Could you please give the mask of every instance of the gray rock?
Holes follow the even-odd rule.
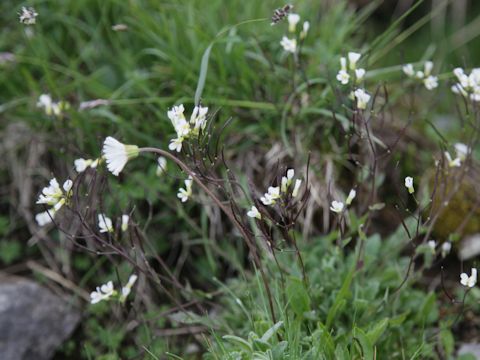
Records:
[[[56,350],[71,334],[80,320],[80,314],[74,307],[47,289],[32,281],[14,277],[0,277],[0,359],[5,360],[47,360],[52,358]]]
[[[473,356],[477,359],[480,359],[480,344],[470,343],[465,343],[461,344],[459,349],[458,351],[458,355],[464,355],[469,354]]]

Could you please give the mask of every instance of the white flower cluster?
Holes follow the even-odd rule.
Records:
[[[432,71],[435,64],[431,61],[427,61],[424,63],[424,67],[423,71],[419,70],[416,72],[412,64],[407,64],[402,67],[403,72],[410,78],[418,80],[422,82],[427,90],[432,90],[438,87],[438,77],[432,75]]]
[[[98,226],[100,230],[100,233],[112,233],[114,230],[113,223],[111,219],[104,214],[102,213],[98,215]],[[121,226],[121,230],[124,232],[128,230],[128,226],[130,218],[129,215],[125,214],[123,216],[122,214]]]
[[[335,200],[331,202],[330,210],[336,213],[342,213],[345,208],[345,206],[349,206],[352,202],[356,196],[356,191],[355,189],[351,189],[344,203],[340,201]]]
[[[209,107],[195,106],[189,121],[186,120],[184,113],[185,109],[182,103],[181,105],[175,106],[167,112],[167,114],[177,134],[176,138],[171,140],[169,146],[170,150],[180,152],[182,148],[183,141],[190,137],[195,137],[199,135],[200,131],[205,129],[206,123],[206,117]]]
[[[37,107],[40,108],[44,109],[46,115],[59,117],[62,115],[63,111],[67,110],[70,106],[68,102],[61,101],[55,102],[54,102],[49,94],[41,94],[37,102]]]
[[[413,177],[408,176],[406,177],[405,178],[405,186],[408,190],[410,194],[413,194],[415,190],[414,189],[414,184],[413,186],[414,181]]]
[[[297,37],[295,36],[291,38],[287,37],[288,36],[283,36],[281,42],[280,40],[280,44],[285,51],[290,53],[295,54],[297,50]],[[290,13],[287,18],[289,26],[288,31],[293,35],[295,35],[297,28],[297,26],[301,19],[300,15],[294,13]],[[307,35],[310,28],[310,23],[307,21],[305,21],[299,35],[300,40],[303,40]]]
[[[108,281],[107,283],[97,287],[95,291],[91,292],[90,297],[90,303],[93,304],[99,303],[101,301],[107,300],[117,295],[118,293],[114,288],[113,281]],[[126,285],[122,287],[120,296],[119,296],[118,300],[123,303],[126,299],[130,293],[133,286],[139,277],[135,274],[132,274],[129,279]]]
[[[180,188],[177,194],[177,197],[183,202],[189,201],[188,200],[192,194],[192,188],[193,180],[191,176],[190,176],[184,181],[185,187],[186,188]]]
[[[344,85],[348,84],[350,80],[351,76],[354,76],[356,83],[360,83],[364,78],[367,71],[363,68],[357,68],[357,64],[361,57],[360,53],[353,52],[349,52],[346,59],[345,57],[340,57],[340,65],[341,67],[336,77],[339,82]],[[347,66],[347,59],[348,57],[348,69]]]
[[[49,186],[43,188],[41,193],[36,203],[51,206],[51,209],[40,213],[35,216],[36,221],[39,226],[43,226],[51,223],[57,211],[66,203],[67,203],[72,194],[71,188],[72,190],[73,182],[70,180],[66,180],[61,188],[55,177],[49,181]]]
[[[454,84],[451,89],[454,93],[459,94],[465,97],[469,97],[472,101],[479,102],[480,100],[480,68],[476,68],[472,69],[469,75],[465,74],[464,70],[461,68],[455,68],[453,72],[456,77],[457,77],[458,83]]]
[[[34,8],[30,7],[22,7],[20,13],[18,14],[20,23],[22,23],[28,25],[32,25],[36,23],[36,18],[38,15]]]
[[[476,268],[472,268],[471,270],[471,274],[469,277],[467,273],[462,273],[460,276],[460,282],[463,286],[471,288],[474,287],[477,281],[477,270]]]

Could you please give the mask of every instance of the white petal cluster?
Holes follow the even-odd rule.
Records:
[[[455,68],[453,72],[459,82],[453,85],[451,89],[455,93],[469,98],[473,101],[478,102],[480,101],[480,68],[473,68],[468,76],[465,72],[463,68]]]
[[[360,53],[353,52],[349,52],[346,57],[340,57],[340,69],[337,74],[336,78],[340,83],[344,85],[348,84],[352,75],[354,75],[356,83],[360,83],[364,78],[367,71],[363,68],[357,68],[357,64],[361,57]],[[348,59],[348,68],[347,65],[347,57]]]
[[[336,213],[342,213],[344,209],[345,206],[343,202],[337,201],[335,200],[331,202],[330,210]]]
[[[371,95],[367,93],[364,89],[359,88],[354,91],[354,95],[356,99],[356,101],[357,109],[361,110],[365,110],[371,98]]]
[[[289,26],[289,32],[293,33],[296,31],[296,27],[300,20],[300,15],[299,15],[295,13],[290,13],[287,18]]]
[[[408,190],[410,194],[414,194],[413,177],[407,176],[405,179],[405,186]]]
[[[192,194],[192,188],[193,180],[191,176],[190,176],[184,181],[185,187],[186,188],[180,188],[177,194],[177,197],[183,202],[189,201],[188,200]]]
[[[66,180],[61,188],[56,178],[52,178],[49,183],[49,185],[43,188],[41,193],[38,198],[36,203],[50,206],[52,208],[42,213],[37,214],[35,218],[39,226],[43,226],[51,222],[55,215],[65,203],[67,203],[70,198],[72,194],[72,190],[73,182],[70,180]]]
[[[37,107],[43,109],[46,115],[59,117],[62,115],[63,111],[67,110],[69,108],[69,104],[66,102],[62,101],[54,102],[49,94],[41,94],[37,102]]]
[[[130,219],[129,215],[125,214],[122,215],[121,228],[122,232],[126,232],[128,229],[129,219]]]
[[[300,33],[300,39],[305,39],[309,31],[310,27],[310,23],[309,21],[305,21],[303,24],[303,27],[301,32]]]
[[[452,247],[452,243],[450,242],[444,242],[441,247],[441,251],[442,257],[446,257],[450,252]]]
[[[112,220],[104,214],[98,214],[98,226],[100,230],[100,233],[107,233],[112,232],[114,231],[113,227]]]
[[[96,288],[96,291],[91,292],[90,297],[90,302],[91,304],[95,304],[101,301],[106,300],[107,300],[114,295],[115,295],[116,291],[114,289],[113,283],[114,282],[110,281],[105,284],[101,285],[101,286]]]
[[[467,157],[470,152],[471,152],[470,148],[465,144],[461,143],[456,143],[454,146],[456,154],[457,157],[462,161],[464,161]]]
[[[448,166],[451,167],[460,167],[461,165],[461,161],[460,157],[457,157],[453,159],[449,152],[445,150],[444,154],[447,161]]]
[[[97,167],[100,160],[101,159],[94,159],[96,160],[90,159],[86,159],[80,158],[75,160],[74,159],[74,164],[75,170],[79,173],[83,172],[84,171],[89,167],[91,168],[95,168]]]
[[[169,150],[180,152],[182,148],[183,141],[188,138],[198,136],[201,130],[204,130],[206,125],[206,116],[208,112],[208,107],[195,106],[193,110],[189,122],[185,117],[184,112],[185,110],[183,104],[174,107],[167,112],[167,115],[171,122],[175,130],[177,137],[171,140],[169,146]]]
[[[263,204],[267,206],[271,206],[275,205],[277,201],[280,197],[280,187],[276,187],[270,186],[268,189],[267,193],[264,194],[260,199]]]
[[[22,7],[21,11],[19,14],[19,22],[27,25],[32,25],[36,23],[36,18],[38,15],[34,8],[30,7]]]
[[[432,75],[432,71],[435,64],[431,61],[427,61],[424,63],[424,67],[423,71],[419,70],[415,71],[413,64],[407,64],[402,67],[402,71],[410,78],[415,79],[422,82],[427,90],[432,90],[438,87],[438,77]]]
[[[471,274],[469,277],[467,273],[462,273],[460,276],[460,282],[463,286],[471,288],[474,287],[477,281],[477,270],[476,268],[472,268],[471,270]]]
[[[437,244],[435,240],[430,240],[427,242],[427,246],[431,249],[434,254],[436,249]]]
[[[351,189],[349,193],[345,202],[345,203],[347,206],[351,205],[352,202],[356,196],[356,191],[355,189]]]
[[[296,53],[297,47],[297,40],[294,38],[291,39],[285,36],[283,36],[281,42],[280,40],[280,45],[282,46],[285,51],[293,54]]]
[[[118,176],[121,171],[122,171],[128,160],[138,156],[139,152],[138,146],[134,145],[126,145],[121,142],[110,136],[105,139],[102,150],[102,154],[106,161],[108,170],[114,175]]]
[[[124,302],[130,293],[132,288],[136,281],[137,281],[138,277],[136,274],[132,274],[129,278],[129,279],[126,285],[122,287],[120,298],[120,302]]]

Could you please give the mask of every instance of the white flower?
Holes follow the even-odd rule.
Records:
[[[280,198],[280,187],[274,187],[270,186],[268,189],[267,193],[265,193],[263,197],[260,198],[260,199],[264,205],[275,205],[276,201]]]
[[[412,64],[407,64],[402,67],[402,71],[409,77],[413,77],[415,74],[415,72]]]
[[[37,204],[44,204],[51,205],[53,206],[57,204],[62,197],[63,193],[55,177],[49,181],[49,186],[42,189],[42,193],[39,197],[37,201]]]
[[[298,194],[300,187],[302,183],[302,180],[298,179],[296,179],[294,187],[292,193],[292,197],[296,197]]]
[[[65,181],[62,187],[63,187],[64,190],[67,194],[70,191],[73,185],[73,184],[72,180],[69,179]]]
[[[364,90],[359,88],[360,89],[355,90],[354,95],[356,97],[357,101],[357,108],[362,110],[366,109],[367,105],[370,100],[371,96]]]
[[[102,153],[106,160],[108,169],[113,175],[118,176],[128,161],[128,160],[138,156],[139,152],[138,146],[134,145],[126,145],[120,142],[114,138],[109,136],[105,139],[102,151]]]
[[[331,202],[330,210],[336,213],[341,213],[343,211],[344,207],[344,203],[339,201],[335,201],[335,200]]]
[[[171,140],[169,146],[169,150],[174,151],[180,152],[181,151],[184,138],[183,137],[179,137]]]
[[[290,13],[287,18],[289,25],[289,32],[293,33],[294,31],[295,33],[296,27],[297,25],[300,20],[300,16],[299,15],[294,13]]]
[[[90,300],[91,304],[95,304],[103,300],[106,300],[112,296],[115,292],[112,281],[109,281],[108,283],[96,288],[96,291],[93,291],[90,295]]]
[[[424,72],[422,71],[417,71],[415,75],[417,79],[423,79],[425,76]]]
[[[303,28],[300,34],[300,38],[303,39],[306,37],[309,31],[310,27],[310,23],[307,21],[306,20],[303,24]]]
[[[405,186],[408,190],[410,194],[414,193],[413,178],[414,177],[407,176],[405,179]]]
[[[184,115],[184,108],[183,103],[177,106],[173,106],[173,108],[167,112],[167,115],[175,129],[178,138],[188,136],[191,130],[190,126],[186,119]]]
[[[468,276],[466,273],[462,273],[460,276],[460,282],[463,286],[472,288],[473,287],[474,287],[477,281],[477,270],[476,268],[472,268],[471,271],[471,276]]]
[[[130,293],[132,288],[136,281],[137,281],[138,277],[136,274],[132,274],[129,278],[129,279],[127,283],[123,288],[122,286],[122,293],[120,297],[120,301],[123,302],[124,302]]]
[[[454,159],[453,159],[448,151],[445,151],[444,154],[447,160],[448,166],[451,167],[460,167],[461,165],[461,159],[458,157]]]
[[[444,242],[441,247],[441,249],[442,257],[446,257],[451,250],[452,246],[451,242]]]
[[[38,15],[34,8],[30,7],[22,7],[21,11],[19,14],[19,21],[24,24],[29,25],[35,24],[36,22],[36,18]]]
[[[51,96],[48,94],[41,94],[37,102],[37,107],[45,109],[45,113],[50,116],[53,112],[52,107],[53,102]]]
[[[167,161],[165,157],[159,157],[157,160],[157,164],[156,175],[159,176],[166,172],[167,166]]]
[[[356,69],[356,65],[358,61],[361,57],[361,54],[359,53],[354,52],[350,52],[346,55],[348,56],[349,66],[350,70],[354,70]]]
[[[336,78],[340,83],[344,85],[348,84],[350,77],[350,76],[347,71],[343,70],[340,70],[337,75]]]
[[[357,69],[355,69],[355,74],[356,80],[357,82],[361,82],[363,79],[366,73],[365,69],[361,68]]]
[[[177,194],[177,197],[181,199],[182,202],[186,202],[192,194],[192,186],[193,180],[191,176],[190,176],[184,181],[185,185],[185,188],[180,188]]]
[[[356,196],[356,191],[355,189],[351,189],[345,202],[347,206],[348,205],[352,205],[351,204],[353,200]]]
[[[194,126],[194,129],[197,130],[204,129],[206,125],[206,115],[208,111],[208,107],[195,106],[190,119],[190,124]]]
[[[437,245],[437,244],[435,240],[429,240],[427,243],[428,246],[434,253]]]
[[[91,165],[92,161],[93,160],[88,160],[81,158],[74,160],[74,162],[75,170],[79,173],[80,173],[86,170],[87,167]]]
[[[294,176],[294,169],[288,169],[287,171],[287,175],[282,177],[281,182],[281,192],[286,192],[288,188],[292,183]]]
[[[469,147],[465,144],[461,143],[457,143],[454,145],[457,157],[460,158],[461,161],[464,161],[470,151]]]
[[[121,229],[123,232],[127,231],[129,222],[129,215],[125,214],[123,215],[122,216]]]
[[[288,37],[284,36],[283,37],[280,43],[280,44],[286,52],[289,52],[294,54],[296,51],[297,43],[296,39],[289,39]]]
[[[261,219],[261,215],[257,208],[254,206],[252,206],[250,211],[249,209],[248,213],[247,211],[247,216],[252,218],[256,218],[260,220]]]
[[[426,61],[424,64],[424,72],[425,76],[429,76],[430,75],[434,65],[432,61]]]
[[[431,76],[431,75],[429,76],[423,80],[425,86],[427,90],[432,90],[438,87],[438,78],[435,76]]]
[[[52,208],[52,209],[39,213],[35,216],[35,219],[38,225],[42,227],[52,222],[53,219],[56,211]]]
[[[112,220],[109,218],[104,214],[98,214],[98,226],[100,230],[100,233],[112,232],[114,231],[112,223]]]

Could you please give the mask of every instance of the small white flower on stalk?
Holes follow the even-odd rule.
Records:
[[[445,257],[450,253],[452,246],[451,242],[444,242],[441,247],[441,251],[442,257]]]
[[[405,186],[408,190],[410,194],[412,194],[414,193],[413,178],[414,177],[407,176],[405,179]]]
[[[351,189],[345,202],[348,207],[349,204],[350,206],[352,202],[356,196],[356,191],[355,189]]]
[[[87,167],[90,166],[93,161],[89,159],[88,160],[81,158],[79,158],[74,161],[75,170],[79,173],[80,173],[86,170]]]
[[[357,100],[357,108],[361,110],[365,110],[369,101],[370,101],[371,97],[365,90],[358,88],[360,89],[355,90],[354,95]]]
[[[409,77],[414,77],[415,73],[414,69],[412,64],[407,64],[402,67],[402,71]]]
[[[345,71],[346,73],[347,71],[347,59],[344,57],[340,57],[340,62],[341,70]]]
[[[417,71],[415,75],[416,78],[421,80],[422,79],[426,76],[425,75],[423,71]]]
[[[184,181],[185,185],[185,188],[180,188],[177,194],[177,197],[183,202],[189,201],[188,200],[192,194],[192,186],[193,180],[191,176],[190,176]]]
[[[300,20],[300,15],[294,13],[290,13],[287,18],[289,26],[289,32],[294,33],[296,29],[296,27]]]
[[[438,78],[435,76],[431,76],[431,75],[424,79],[423,83],[427,90],[432,90],[438,87]]]
[[[38,14],[33,7],[22,7],[21,11],[19,14],[19,21],[24,24],[28,25],[32,25],[36,23],[36,18]]]
[[[37,201],[37,204],[43,204],[52,205],[52,206],[58,203],[58,201],[62,198],[63,194],[62,190],[56,178],[52,178],[49,183],[49,186],[43,188],[41,193]]]
[[[460,276],[460,282],[463,286],[471,288],[474,287],[477,281],[477,270],[476,268],[472,268],[471,271],[471,276],[467,276],[469,275],[466,273],[462,273]]]
[[[252,209],[247,212],[247,216],[252,218],[256,218],[260,220],[261,218],[261,214],[258,209],[254,206],[253,206],[250,208]]]
[[[293,54],[296,52],[297,44],[297,43],[296,39],[289,39],[288,37],[284,36],[283,37],[280,43],[280,44],[286,52],[289,52]]]
[[[165,157],[159,157],[157,160],[157,164],[156,175],[159,176],[160,176],[166,172],[167,166],[167,161]]]
[[[458,158],[453,159],[448,151],[445,151],[444,154],[447,161],[449,167],[460,167],[461,165],[461,159],[457,157]]]
[[[271,205],[275,205],[276,201],[280,198],[280,187],[274,187],[270,186],[268,189],[267,193],[265,193],[263,197],[260,198],[263,204],[267,206]]]
[[[56,211],[52,208],[52,209],[36,214],[35,219],[37,223],[40,227],[44,226],[52,222]]]
[[[464,161],[470,151],[469,147],[465,144],[461,143],[457,143],[454,145],[457,157],[462,161]]]
[[[361,54],[359,53],[353,52],[349,52],[347,56],[348,56],[349,66],[350,70],[355,70],[356,68],[357,63],[361,57]]]
[[[303,24],[303,28],[300,34],[300,39],[305,39],[309,31],[310,27],[310,23],[307,21],[306,20]]]
[[[101,301],[106,300],[107,300],[116,293],[113,286],[113,281],[106,282],[108,283],[96,288],[96,291],[93,291],[90,295],[90,302],[91,304],[95,304]]]
[[[366,73],[365,69],[361,68],[357,69],[355,69],[355,76],[357,83],[362,81],[364,78]]]
[[[295,198],[297,196],[302,183],[302,180],[300,179],[296,179],[294,187],[292,191],[292,197]]]
[[[181,151],[184,138],[183,137],[179,137],[171,140],[169,146],[169,150],[174,151],[180,152]]]
[[[337,75],[336,78],[340,83],[344,85],[348,84],[350,77],[350,76],[347,71],[343,70],[340,70]]]
[[[336,213],[341,213],[343,211],[344,207],[344,203],[339,201],[335,201],[335,200],[331,202],[330,210]]]
[[[106,160],[108,169],[113,175],[118,176],[128,161],[129,160],[138,156],[139,152],[138,146],[134,145],[126,145],[120,142],[114,138],[109,136],[105,139],[102,151],[102,153]]]
[[[288,169],[287,172],[286,176],[283,176],[281,180],[281,192],[284,193],[285,193],[290,185],[291,185],[295,174],[294,169]]]
[[[435,240],[429,240],[427,243],[428,247],[432,250],[433,253],[435,253],[435,251],[437,244]]]
[[[98,214],[98,226],[100,230],[100,234],[101,233],[113,232],[114,231],[112,223],[112,220],[109,218],[104,214]]]
[[[49,94],[41,94],[37,102],[37,107],[39,108],[43,108],[45,112],[46,115],[51,116],[53,115],[58,117],[61,116],[63,111],[69,108],[69,104],[65,102],[61,101],[57,102],[54,102]]]
[[[426,61],[424,64],[424,75],[428,77],[429,75],[430,77],[434,65],[432,61]]]
[[[129,279],[127,283],[122,289],[120,298],[120,302],[124,303],[126,299],[130,293],[132,288],[136,281],[137,281],[138,277],[136,274],[132,274],[129,278]]]
[[[129,215],[125,214],[121,216],[123,217],[122,218],[121,227],[122,232],[126,232],[128,229],[129,219],[130,219]]]
[[[190,119],[190,124],[194,126],[194,130],[198,131],[201,129],[203,131],[206,125],[206,115],[208,111],[208,107],[195,106]]]

